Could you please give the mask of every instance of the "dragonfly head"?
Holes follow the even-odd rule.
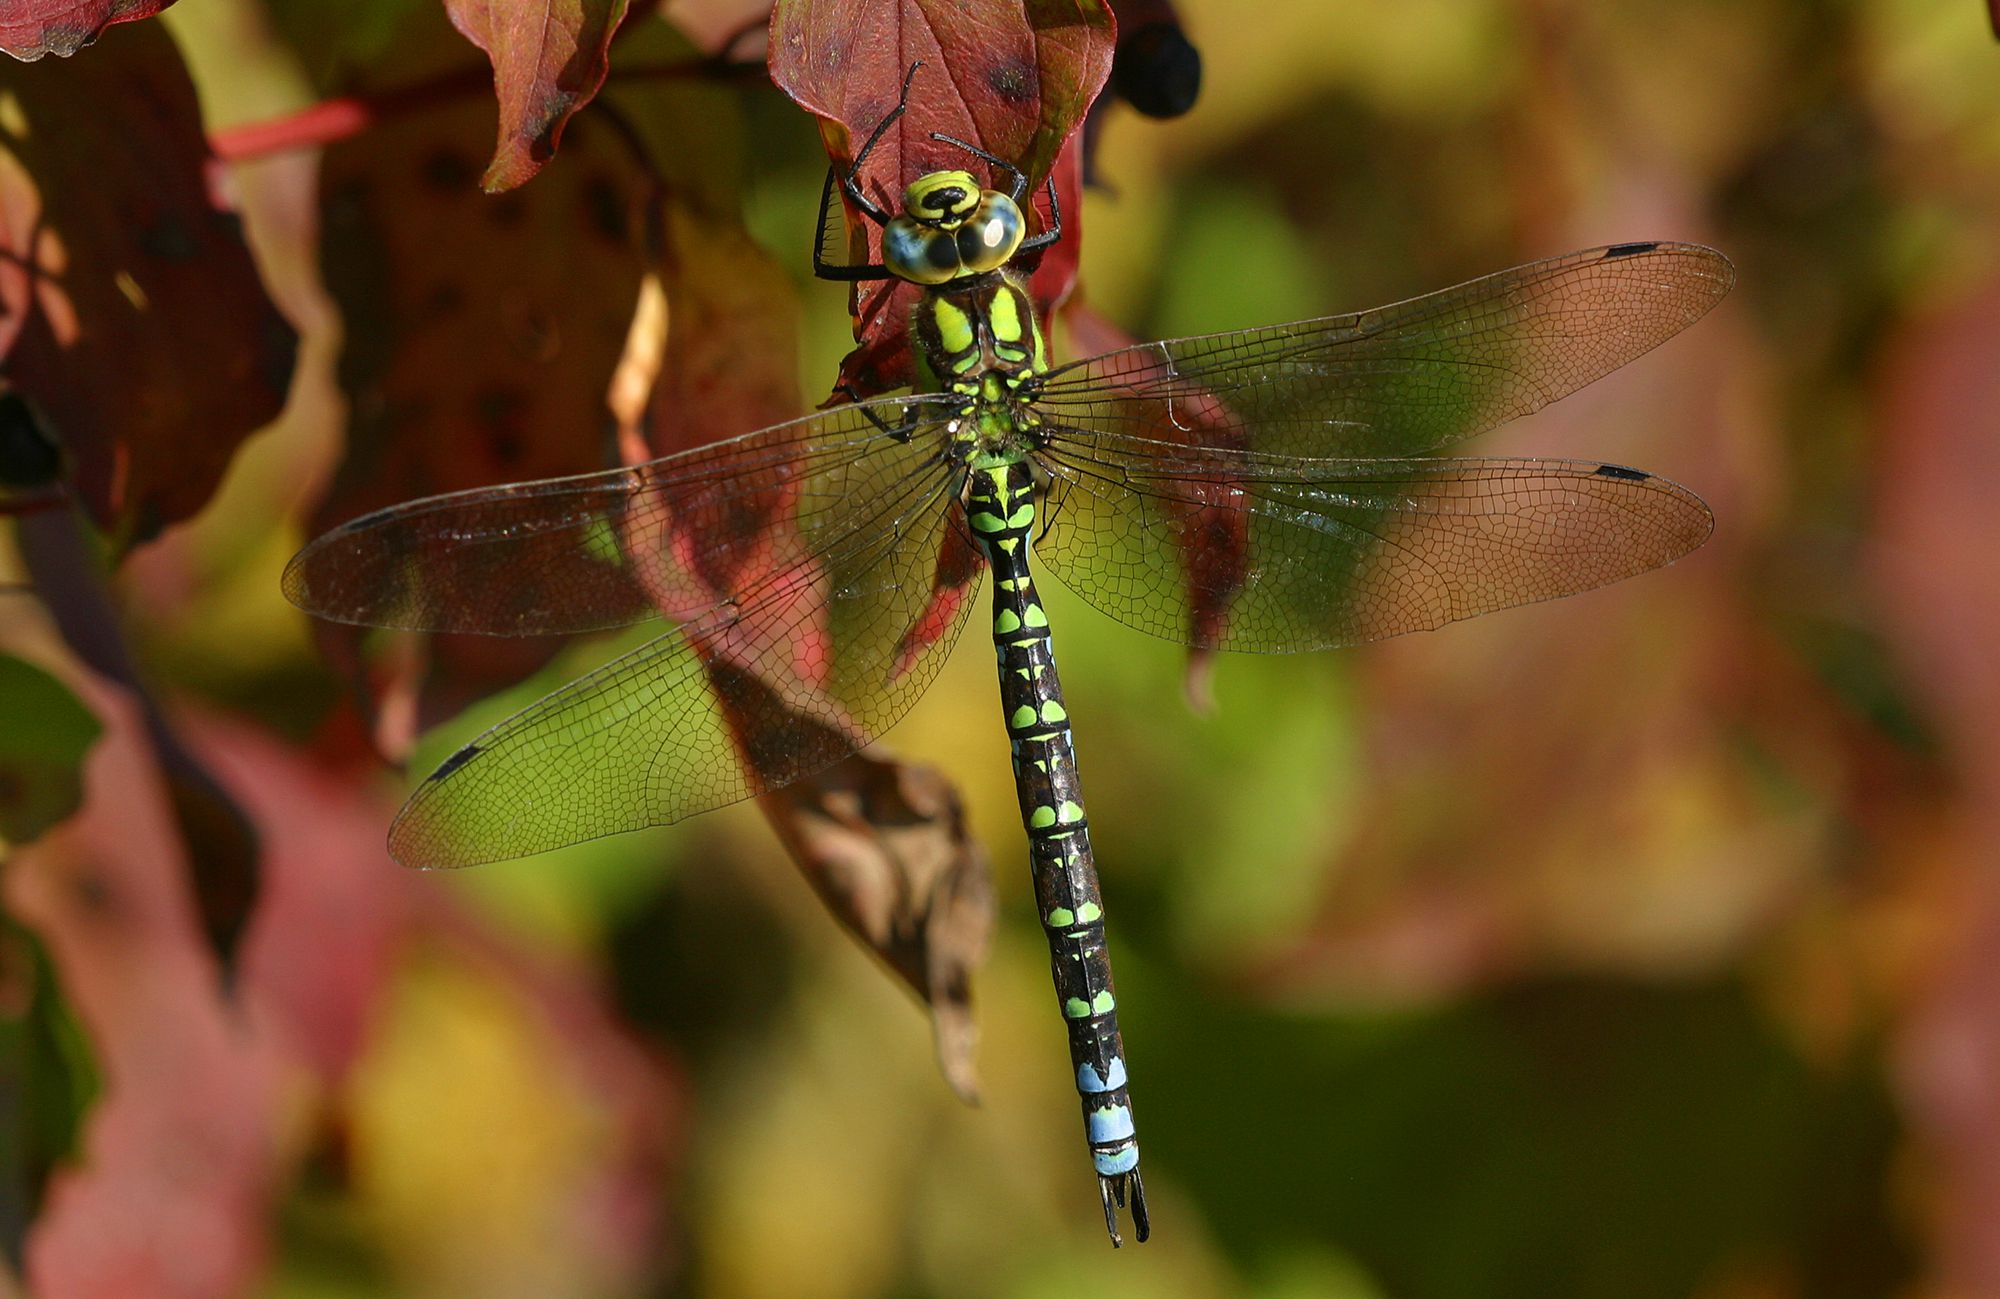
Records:
[[[966,171],[936,171],[920,177],[905,189],[902,213],[886,224],[881,250],[885,267],[897,277],[921,285],[936,285],[993,271],[1006,264],[1021,244],[1026,232],[1025,218],[1016,202],[1004,193],[984,188]]]

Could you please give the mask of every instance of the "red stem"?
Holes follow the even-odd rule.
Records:
[[[344,96],[322,101],[290,115],[220,130],[210,135],[210,147],[221,162],[236,163],[291,150],[324,146],[353,136],[380,120],[446,103],[488,90],[492,80],[488,68],[472,66],[405,87],[375,94]],[[696,62],[642,66],[612,70],[607,81],[657,80],[693,77],[744,78],[763,71],[763,64],[704,60]]]

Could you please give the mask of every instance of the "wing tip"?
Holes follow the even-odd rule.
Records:
[[[1602,262],[1624,260],[1663,254],[1678,261],[1698,263],[1700,267],[1697,278],[1707,282],[1709,289],[1709,307],[1719,301],[1735,287],[1737,280],[1736,268],[1730,258],[1719,250],[1705,244],[1665,240],[1623,242],[1606,246],[1596,251],[1596,260]]]

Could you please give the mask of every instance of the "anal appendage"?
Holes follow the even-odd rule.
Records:
[[[1099,1175],[1100,1191],[1108,1234],[1114,1249],[1123,1245],[1119,1227],[1119,1209],[1128,1207],[1137,1241],[1144,1243],[1150,1235],[1150,1225],[1140,1171],[1136,1170],[1111,1176]]]

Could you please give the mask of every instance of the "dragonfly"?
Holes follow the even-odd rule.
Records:
[[[991,188],[965,168],[926,172],[908,183],[894,211],[863,191],[862,166],[909,101],[904,95],[821,198],[821,245],[835,186],[878,232],[879,261],[847,265],[813,254],[827,280],[901,280],[920,287],[909,328],[920,380],[908,393],[862,398],[792,421],[628,468],[444,494],[378,511],[329,530],[296,555],[282,579],[290,600],[317,617],[368,626],[507,636],[583,633],[661,620],[659,635],[500,722],[449,756],[415,791],[389,830],[392,855],[413,867],[456,867],[518,857],[695,815],[808,777],[878,738],[927,690],[991,574],[991,633],[1029,864],[1107,1232],[1118,1246],[1123,1209],[1142,1242],[1150,1228],[1100,888],[1072,731],[1035,571],[1045,568],[1094,608],[1136,629],[1207,650],[1290,652],[1356,645],[1599,587],[1670,563],[1704,543],[1714,519],[1698,495],[1654,473],[1589,460],[1437,457],[1438,449],[1545,406],[1640,356],[1703,316],[1733,285],[1732,264],[1715,250],[1687,243],[1630,242],[1553,257],[1375,310],[1134,346],[1054,365],[1017,260],[1061,237],[1054,189],[1041,219],[1022,171],[972,143],[931,135],[988,167]]]

